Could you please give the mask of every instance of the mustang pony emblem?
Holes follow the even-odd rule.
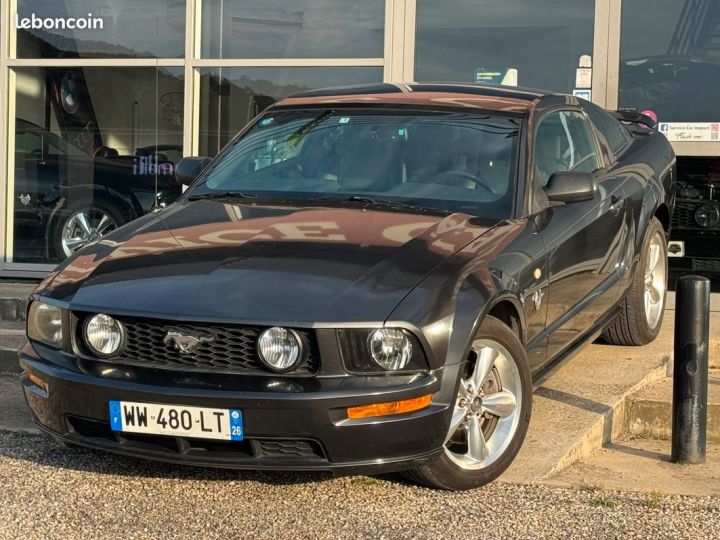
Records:
[[[540,290],[536,290],[531,296],[531,299],[534,305],[536,311],[540,311],[539,310],[541,306],[544,295],[543,291],[539,289]]]
[[[214,341],[215,337],[210,334],[179,330],[180,329],[169,329],[163,340],[164,344],[167,345],[173,344],[175,349],[184,355],[191,354],[203,343],[208,343]]]

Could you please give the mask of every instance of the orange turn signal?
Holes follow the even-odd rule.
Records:
[[[48,392],[48,386],[46,382],[36,375],[30,372],[25,372],[28,380],[41,389],[46,393]]]
[[[349,419],[357,419],[373,417],[400,414],[420,410],[429,406],[432,400],[432,395],[428,394],[421,397],[398,401],[351,407],[347,409],[347,414]]]

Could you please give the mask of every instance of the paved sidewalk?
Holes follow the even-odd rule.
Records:
[[[533,398],[533,413],[528,434],[520,453],[510,468],[499,480],[508,482],[521,483],[541,481],[552,473],[588,456],[603,445],[620,436],[624,428],[624,414],[625,398],[637,388],[665,377],[672,350],[673,319],[668,311],[660,335],[656,341],[644,347],[619,347],[598,343],[590,345],[569,361],[536,391]]]
[[[678,494],[720,497],[720,444],[709,444],[707,448],[706,463],[697,465],[678,465],[670,462],[671,442],[666,440],[636,439],[625,439],[613,443],[597,451],[590,457],[552,476],[546,484],[567,487],[618,489],[653,493],[659,496]]]

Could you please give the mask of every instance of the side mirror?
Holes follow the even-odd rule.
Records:
[[[175,169],[175,175],[176,181],[182,185],[190,185],[197,177],[200,173],[210,162],[212,158],[206,157],[185,157],[178,162]]]
[[[570,203],[584,201],[593,199],[598,191],[598,187],[592,174],[588,172],[566,171],[559,171],[552,174],[544,190],[550,202],[555,202]]]

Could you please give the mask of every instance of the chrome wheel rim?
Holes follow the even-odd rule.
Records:
[[[69,256],[90,243],[100,239],[101,237],[117,228],[117,224],[113,218],[101,210],[93,208],[76,211],[70,215],[63,225],[61,236],[61,240],[63,251],[65,256]]]
[[[473,342],[471,357],[461,381],[444,447],[445,456],[462,469],[473,470],[481,469],[492,464],[506,451],[513,439],[518,427],[522,405],[522,384],[519,370],[508,350],[496,341],[487,339],[478,339]]]
[[[654,329],[658,326],[663,312],[665,300],[665,295],[667,287],[667,262],[663,254],[664,239],[660,233],[656,233],[649,243],[644,276],[644,308],[646,320],[650,329]]]

